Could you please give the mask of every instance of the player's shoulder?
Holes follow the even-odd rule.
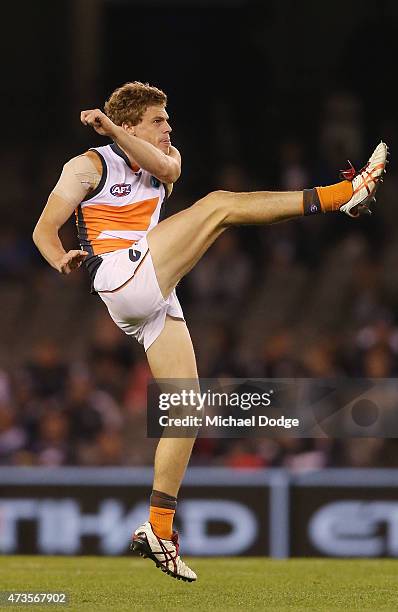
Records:
[[[66,162],[64,166],[73,169],[74,172],[84,173],[85,172],[96,172],[102,175],[103,167],[101,158],[95,150],[89,149],[71,158]]]
[[[94,149],[90,149],[85,152],[81,156],[85,158],[86,161],[88,159],[95,167],[98,172],[102,174],[103,167],[103,163],[101,158],[98,152]]]

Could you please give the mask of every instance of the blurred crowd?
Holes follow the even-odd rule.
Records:
[[[198,265],[180,284],[177,289],[194,343],[201,377],[319,377],[398,377],[398,240],[398,214],[395,198],[398,187],[398,174],[393,161],[379,195],[374,216],[355,221],[339,214],[301,219],[273,226],[230,229],[220,237]],[[114,325],[99,297],[90,295],[88,275],[82,270],[64,279],[49,267],[37,253],[30,238],[34,220],[25,224],[20,215],[0,227],[0,285],[2,293],[0,396],[0,465],[151,465],[156,441],[146,438],[146,386],[150,376],[143,349],[128,338]],[[357,95],[341,90],[325,100],[315,143],[303,143],[293,136],[276,142],[268,172],[254,175],[238,161],[239,155],[223,159],[209,188],[239,191],[259,189],[299,190],[310,186],[335,182],[346,158],[361,166],[376,144],[366,130],[366,115]],[[330,466],[398,466],[398,442],[391,438],[323,439],[265,439],[251,440],[198,439],[191,465],[219,465],[237,467],[287,466],[296,469],[314,469]],[[183,179],[170,200],[170,214],[192,202],[198,194],[184,192]],[[28,197],[18,176],[10,177],[2,195],[16,202]],[[389,143],[394,161],[396,149],[396,124],[378,125],[378,134]],[[63,230],[62,237],[67,248],[75,246],[73,220]],[[41,181],[49,190],[51,173],[43,170]],[[48,158],[42,167],[53,164]],[[231,148],[239,152],[238,142]]]

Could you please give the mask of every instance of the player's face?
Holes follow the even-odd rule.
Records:
[[[152,106],[147,108],[140,123],[133,127],[133,133],[138,137],[150,143],[161,150],[165,153],[168,154],[171,145],[170,134],[172,130],[168,122],[169,118],[164,106]]]

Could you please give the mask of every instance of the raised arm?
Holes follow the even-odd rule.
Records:
[[[126,152],[128,156],[134,159],[138,165],[149,172],[163,183],[175,183],[181,175],[181,157],[179,152],[175,147],[171,146],[167,155],[151,144],[140,138],[129,134],[121,126],[115,126],[116,129],[112,138]]]
[[[103,112],[98,109],[81,111],[81,120],[84,125],[89,125],[95,129],[99,134],[107,136],[116,142],[126,153],[131,160],[136,162],[140,167],[149,172],[159,180],[164,183],[173,183],[177,181],[181,173],[181,157],[179,151],[174,147],[170,145],[168,155],[150,143],[143,139],[133,135],[120,126],[115,125]]]
[[[101,179],[101,165],[94,152],[87,153],[72,159],[64,165],[61,176],[49,197],[46,205],[35,227],[33,234],[33,241],[43,256],[51,266],[61,273],[68,274],[79,267],[88,254],[86,251],[76,250],[65,251],[59,237],[59,230],[73,213],[76,208],[90,191],[94,189]]]

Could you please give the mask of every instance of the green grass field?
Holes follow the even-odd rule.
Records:
[[[194,559],[190,561],[200,577],[196,583],[188,584],[177,581],[165,575],[147,559],[90,557],[0,557],[0,590],[69,592],[71,600],[69,606],[52,605],[8,606],[4,609],[33,610],[66,609],[73,610],[110,611],[145,610],[149,612],[167,610],[211,610],[215,612],[222,610],[272,610],[280,612],[287,610],[309,610],[318,611],[351,610],[398,610],[398,560],[340,560],[302,559],[282,561],[257,558]]]

